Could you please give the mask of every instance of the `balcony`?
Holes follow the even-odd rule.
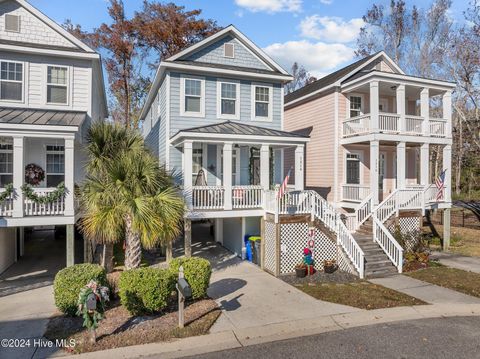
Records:
[[[225,200],[225,186],[192,186],[192,210],[224,210],[229,208]],[[231,186],[231,209],[258,209],[263,207],[263,190],[261,186],[249,185],[239,186]]]
[[[370,194],[370,186],[368,185],[350,184],[342,184],[342,200],[344,201],[355,202],[360,202]]]
[[[442,138],[447,137],[447,120],[443,119],[430,118],[426,121],[424,117],[418,116],[406,115],[403,121],[399,114],[381,112],[378,115],[378,121],[373,121],[372,114],[365,114],[347,119],[343,121],[342,126],[343,131],[342,134],[343,138],[365,135],[376,133],[393,134],[416,136],[426,136]],[[373,122],[378,122],[378,129],[374,129]]]

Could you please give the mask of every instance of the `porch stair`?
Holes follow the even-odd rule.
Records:
[[[379,245],[373,241],[373,222],[371,218],[369,220],[365,221],[353,235],[353,237],[363,251],[365,258],[365,277],[369,278],[376,277],[384,277],[398,273],[397,269]]]

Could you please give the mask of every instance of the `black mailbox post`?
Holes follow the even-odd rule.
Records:
[[[191,288],[187,281],[184,279],[184,275],[183,266],[180,266],[179,271],[178,277],[178,281],[176,285],[176,288],[178,292],[178,302],[179,310],[178,308],[179,325],[180,329],[184,327],[184,306],[185,298],[191,297],[192,293]]]

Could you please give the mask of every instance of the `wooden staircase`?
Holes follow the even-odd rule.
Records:
[[[372,218],[363,223],[357,231],[352,235],[365,254],[365,277],[379,277],[392,275],[398,273],[397,268],[392,263],[388,257],[379,245],[373,241],[373,227]]]

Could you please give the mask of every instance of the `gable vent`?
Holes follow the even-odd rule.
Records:
[[[229,43],[225,43],[224,46],[224,57],[233,58],[234,58],[234,44]]]
[[[5,30],[11,32],[20,32],[20,16],[8,14],[6,14],[5,17]]]

